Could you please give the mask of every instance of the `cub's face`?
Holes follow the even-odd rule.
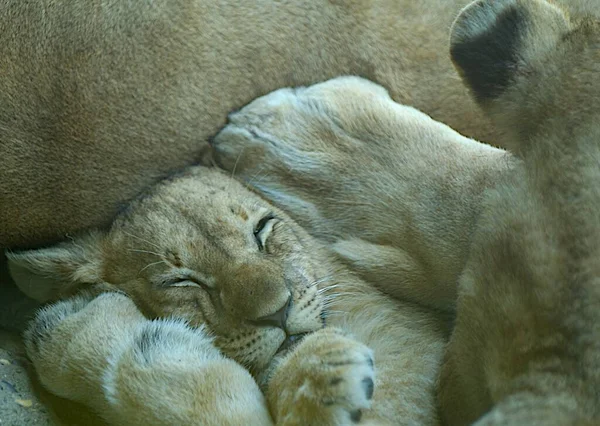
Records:
[[[104,283],[128,293],[148,317],[183,317],[196,326],[203,326],[215,339],[215,344],[226,354],[256,372],[263,370],[275,354],[305,334],[323,327],[326,303],[325,292],[332,272],[318,245],[300,228],[285,215],[226,175],[214,169],[196,168],[186,174],[160,184],[147,196],[135,202],[119,216],[107,234],[65,244],[59,249],[86,254],[79,256],[76,267],[63,256],[62,260],[53,259],[54,265],[61,261],[61,268],[74,269],[70,274],[83,283]]]

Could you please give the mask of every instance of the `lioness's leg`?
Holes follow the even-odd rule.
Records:
[[[146,320],[128,297],[118,293],[104,293],[97,297],[82,295],[48,306],[38,313],[25,335],[28,353],[43,385],[51,392],[59,396],[85,404],[113,425],[173,426],[188,425],[272,425],[262,394],[250,374],[234,361],[224,358],[213,346],[202,330],[195,330],[176,320]]]
[[[572,21],[555,5],[543,0],[479,0],[464,10],[453,26],[451,46],[454,60],[478,102],[508,136],[502,143],[523,158],[522,164],[489,194],[474,236],[470,259],[460,282],[456,326],[449,345],[440,381],[440,399],[443,417],[449,425],[463,425],[478,420],[476,425],[600,425],[600,214],[600,143],[600,69],[598,63],[600,24],[590,19],[583,22]]]
[[[479,215],[481,194],[512,167],[513,158],[505,152],[466,138],[415,109],[395,103],[383,88],[366,80],[353,77],[342,77],[306,88],[282,89],[256,100],[230,117],[229,123],[214,139],[215,158],[218,163],[274,203],[285,209],[315,236],[330,242],[341,257],[366,279],[381,286],[393,294],[444,309],[451,309],[455,302],[456,283],[466,261],[473,227]]]

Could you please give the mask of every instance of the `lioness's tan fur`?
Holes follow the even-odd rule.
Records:
[[[544,0],[478,0],[465,9],[454,24],[451,39],[452,58],[475,98],[504,134],[497,142],[512,153],[502,152],[461,137],[452,130],[407,107],[395,105],[382,88],[358,79],[340,79],[307,88],[281,90],[254,102],[231,117],[230,124],[214,139],[216,161],[299,220],[315,235],[329,240],[336,252],[364,276],[398,296],[456,310],[457,317],[439,381],[439,401],[443,420],[450,425],[591,425],[600,423],[600,267],[600,76],[600,23],[596,17],[571,18],[564,10]]]
[[[396,100],[413,105],[463,132],[486,140],[493,139],[493,131],[469,98],[447,56],[447,28],[467,0],[318,0],[270,1],[176,0],[132,1],[110,0],[39,1],[5,0],[0,15],[0,247],[31,246],[63,239],[85,228],[109,224],[121,205],[158,179],[198,160],[206,141],[225,123],[227,112],[279,87],[310,84],[344,74],[357,74],[385,85]]]
[[[348,272],[329,252],[284,214],[219,170],[198,167],[162,183],[120,215],[108,232],[91,234],[51,248],[9,255],[17,283],[33,292],[36,286],[52,288],[51,298],[66,297],[84,287],[95,291],[123,291],[136,303],[121,295],[81,296],[51,305],[39,314],[26,336],[28,353],[43,384],[54,394],[88,405],[112,424],[135,425],[230,424],[277,425],[347,425],[362,415],[363,424],[388,425],[402,419],[411,424],[437,425],[435,384],[448,331],[444,319],[413,304],[396,302]],[[276,352],[286,338],[297,339],[312,332],[288,351]],[[200,330],[193,330],[179,322],[160,320],[153,323],[146,318],[181,318]],[[254,236],[258,223],[271,214],[275,216]],[[252,373],[265,393],[266,402],[248,372]],[[257,247],[256,238],[264,240],[264,248]],[[289,305],[284,318],[276,315]],[[246,411],[247,423],[239,423]]]

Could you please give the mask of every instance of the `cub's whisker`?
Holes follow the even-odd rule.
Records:
[[[325,287],[322,288],[317,291],[317,294],[322,294],[340,287],[342,287],[338,284],[334,284],[336,285],[332,285]]]
[[[335,296],[330,296],[326,298],[322,301],[322,305],[325,307],[331,306],[336,300],[337,299],[337,295]]]
[[[162,255],[158,253],[146,250],[136,249],[128,249],[128,251],[133,252],[141,253],[145,253],[154,255],[158,257],[162,257]]]
[[[262,179],[268,175],[268,173],[265,173],[266,170],[264,165],[260,167],[260,168],[253,176],[246,180],[246,188],[249,189],[253,186],[260,183]]]
[[[234,166],[232,170],[231,177],[233,179],[235,175],[236,170],[240,159],[244,151],[244,149],[241,149],[239,153],[234,164]]]
[[[347,314],[347,312],[336,310],[326,310],[326,314],[327,316],[338,315],[343,315]]]
[[[316,280],[315,280],[308,285],[307,287],[310,288],[317,286],[332,279],[333,277],[330,275],[329,275]]]
[[[160,246],[155,243],[152,242],[135,235],[130,233],[126,231],[123,231],[123,233],[133,238],[137,239],[150,245],[160,250],[161,248]]]
[[[166,263],[163,259],[160,260],[156,262],[151,263],[142,268],[138,273],[138,275],[145,270],[150,267],[158,264],[165,263]]]

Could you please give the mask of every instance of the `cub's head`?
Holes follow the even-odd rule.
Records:
[[[215,338],[215,343],[223,352],[257,372],[264,368],[276,353],[303,334],[323,327],[326,303],[324,295],[332,272],[326,256],[311,238],[284,214],[218,170],[198,167],[155,186],[151,192],[131,204],[115,221],[106,233],[97,232],[50,248],[9,254],[9,266],[15,280],[22,290],[40,300],[50,300],[66,296],[86,286],[100,285],[121,290],[132,297],[140,309],[150,318],[172,316],[185,318],[196,326],[203,325]]]
[[[574,7],[572,17],[555,3],[544,0],[478,0],[467,6],[458,17],[453,25],[450,44],[451,57],[463,79],[475,98],[506,136],[500,143],[515,153],[526,154],[534,143],[543,140],[559,139],[564,146],[585,143],[591,146],[600,142],[600,26],[597,16],[598,1],[562,1]]]

